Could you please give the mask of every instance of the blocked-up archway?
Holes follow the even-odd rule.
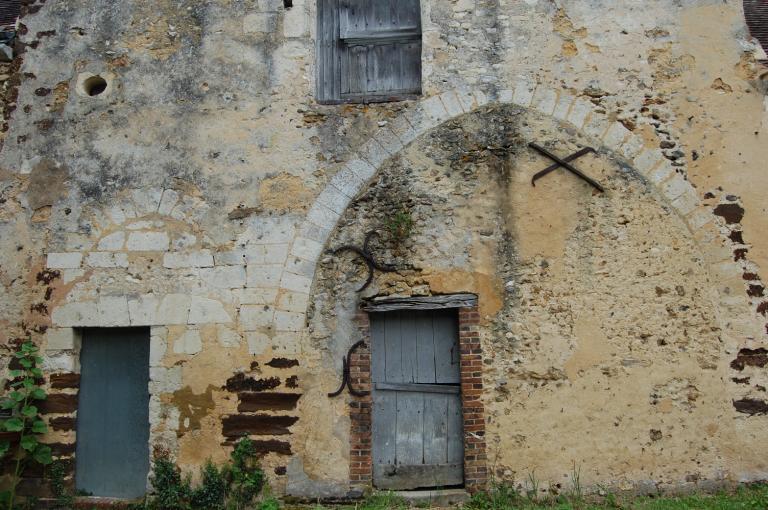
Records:
[[[587,476],[592,482],[618,482],[621,478],[641,479],[648,463],[625,467],[633,453],[594,443],[590,437],[614,437],[610,444],[633,444],[638,450],[662,446],[655,443],[671,431],[649,421],[651,416],[693,425],[703,438],[712,427],[709,416],[733,412],[729,396],[721,390],[729,332],[723,330],[717,295],[711,285],[712,261],[726,262],[723,252],[696,242],[711,222],[711,213],[698,208],[696,193],[680,172],[621,125],[608,123],[584,101],[521,84],[517,91],[499,95],[515,101],[490,102],[482,93],[453,92],[423,102],[367,145],[365,158],[350,163],[336,176],[311,210],[296,257],[315,249],[311,325],[314,349],[330,371],[356,337],[354,317],[361,297],[354,292],[364,277],[353,259],[338,260],[322,251],[347,243],[359,244],[370,229],[385,230],[397,211],[407,210],[413,222],[413,234],[398,246],[384,241],[375,248],[382,260],[395,260],[403,271],[378,275],[365,298],[469,292],[479,295],[483,398],[488,406],[486,429],[488,454],[497,476],[519,481],[532,469],[555,481],[568,458],[593,467],[595,458],[610,459],[601,474],[592,469]],[[526,147],[531,140],[547,145],[563,156],[589,144],[599,151],[578,164],[606,187],[601,194],[562,170],[531,188],[530,175],[550,163]],[[666,450],[693,455],[696,465],[707,465],[705,476],[713,476],[719,453],[693,452],[688,432],[667,443]],[[678,465],[664,472],[662,476],[682,480],[686,467]],[[333,402],[336,414],[349,414],[344,399]],[[722,439],[730,442],[733,430],[723,430]]]

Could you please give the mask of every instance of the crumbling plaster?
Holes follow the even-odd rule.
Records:
[[[477,291],[486,322],[505,326],[485,328],[482,339],[502,360],[487,369],[491,462],[501,477],[519,481],[534,471],[543,479],[561,484],[572,462],[582,462],[588,482],[685,484],[688,478],[741,480],[764,477],[765,466],[751,445],[763,437],[762,418],[735,413],[730,399],[759,396],[765,373],[749,366],[750,387],[732,383],[728,365],[741,348],[760,348],[766,338],[759,297],[745,294],[744,271],[757,272],[766,254],[760,164],[765,158],[763,96],[738,2],[663,2],[423,1],[424,97],[420,101],[382,105],[325,107],[313,103],[314,3],[296,0],[290,11],[274,0],[251,2],[124,2],[106,9],[91,1],[50,2],[24,20],[26,49],[17,107],[0,156],[1,236],[11,241],[0,253],[0,274],[5,290],[0,309],[5,339],[46,333],[47,366],[51,372],[77,372],[76,328],[88,327],[152,326],[151,415],[153,442],[171,450],[185,469],[194,470],[205,457],[224,458],[221,417],[237,413],[237,396],[225,387],[236,372],[261,381],[277,379],[280,391],[302,392],[288,439],[294,460],[272,451],[264,461],[272,474],[288,465],[288,485],[296,493],[345,494],[349,427],[345,400],[324,397],[337,382],[340,356],[352,342],[353,326],[343,319],[356,304],[354,293],[339,294],[333,304],[317,290],[327,283],[317,265],[334,232],[352,202],[385,172],[417,165],[443,170],[414,151],[440,141],[430,136],[466,114],[493,117],[486,108],[516,108],[534,127],[518,130],[526,139],[550,142],[559,154],[586,142],[600,149],[600,157],[586,163],[592,173],[622,184],[600,200],[562,171],[531,189],[526,180],[547,161],[517,151],[509,187],[483,207],[509,230],[511,252],[474,240],[470,249],[431,253],[435,270],[420,283],[432,292]],[[671,282],[685,276],[691,288],[663,285],[641,303],[622,301],[620,325],[605,330],[606,308],[624,291],[593,292],[614,272],[640,264],[641,254],[662,265],[652,277]],[[557,442],[531,433],[562,419],[558,436],[575,438],[596,428],[603,409],[557,416],[557,402],[602,403],[606,391],[618,402],[637,403],[633,412],[616,407],[614,422],[600,424],[605,444],[566,450],[547,450]],[[695,295],[696,323],[673,328],[660,319],[651,332],[634,331],[648,306],[691,299]],[[748,258],[734,261],[733,228],[711,213],[718,201],[743,205]],[[581,277],[579,250],[605,250],[605,237],[618,246],[588,281]],[[75,93],[78,78],[90,73],[109,77],[110,89],[95,98]],[[659,462],[615,445],[625,443],[697,460]],[[663,425],[643,420],[621,427],[647,405],[664,407]],[[277,356],[300,361],[291,371],[265,365]],[[455,213],[456,226],[483,223],[468,213]],[[702,450],[703,432],[721,445],[718,452]],[[599,452],[611,461],[602,472],[589,460]],[[580,284],[595,305],[576,304]],[[690,327],[698,333],[683,346],[679,335]],[[284,492],[287,477],[274,474],[273,484]],[[625,352],[635,341],[642,356]],[[606,217],[601,200],[612,204]],[[517,285],[510,300],[506,285]]]

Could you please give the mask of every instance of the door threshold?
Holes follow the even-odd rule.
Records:
[[[394,491],[391,493],[403,499],[408,503],[415,506],[426,504],[433,506],[447,507],[454,506],[467,502],[470,497],[469,493],[463,488],[454,488],[450,489],[428,489],[401,491]]]

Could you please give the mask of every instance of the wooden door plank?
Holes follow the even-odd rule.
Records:
[[[433,319],[435,344],[436,366],[436,382],[442,384],[460,384],[460,379],[459,368],[460,364],[459,357],[460,354],[458,344],[458,327],[456,314],[449,311],[444,312],[435,312]]]
[[[392,465],[396,462],[397,396],[396,392],[374,392],[374,399],[372,429],[373,449],[373,462],[385,465]]]
[[[424,311],[418,311],[416,314],[416,355],[418,367],[417,382],[424,384],[435,384],[437,381],[435,373],[435,351],[432,318],[432,314]]]
[[[424,395],[419,393],[396,392],[397,408],[396,454],[397,464],[410,465],[423,464],[423,427]]]
[[[424,416],[424,463],[427,465],[438,465],[448,463],[447,455],[448,435],[448,403],[451,396],[442,394],[433,394],[429,395],[425,395]]]
[[[385,317],[380,314],[372,314],[371,319],[371,374],[373,383],[386,381],[385,371],[386,355],[385,321]]]
[[[461,402],[461,397],[458,395],[446,395],[448,408],[447,411],[447,463],[460,463],[463,459],[464,452],[463,437],[463,420]]]
[[[404,382],[402,367],[401,330],[400,312],[395,312],[386,318],[384,331],[385,343],[385,382],[401,383]]]
[[[430,384],[408,383],[386,383],[378,382],[374,385],[376,390],[385,391],[411,392],[437,394],[452,394],[456,395],[460,394],[460,386],[456,385],[438,385]]]
[[[377,488],[385,490],[410,490],[422,488],[455,486],[463,484],[463,472],[461,464],[433,465],[428,466],[420,465],[401,465],[395,466],[374,464],[373,469]]]
[[[417,380],[418,364],[418,360],[415,355],[416,345],[416,325],[415,314],[409,311],[401,312],[401,355],[403,371],[403,383],[415,383]]]

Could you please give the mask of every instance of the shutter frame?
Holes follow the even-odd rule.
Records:
[[[421,93],[421,17],[420,0],[318,0],[317,101],[323,104],[388,102],[417,98]]]

